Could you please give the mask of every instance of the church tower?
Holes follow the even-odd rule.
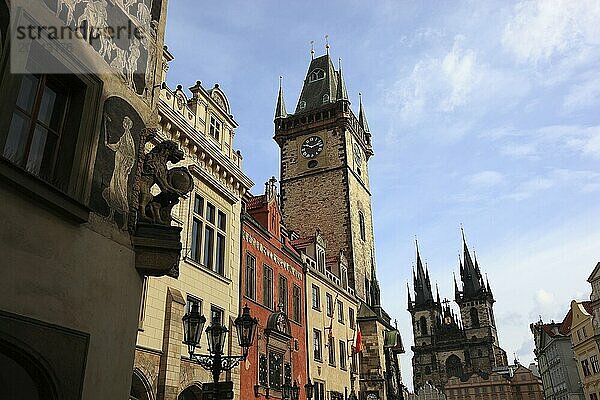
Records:
[[[303,236],[309,236],[319,229],[326,241],[328,251],[335,255],[344,250],[348,257],[348,282],[358,298],[367,303],[371,303],[371,267],[374,263],[374,244],[368,164],[373,154],[370,131],[361,98],[358,117],[352,111],[340,64],[336,71],[331,59],[327,45],[327,54],[311,60],[299,99],[293,114],[288,114],[280,85],[275,115],[275,139],[280,148],[281,156],[280,177],[283,218],[286,225]]]
[[[462,235],[463,245],[463,257],[459,267],[462,289],[460,291],[455,281],[455,300],[460,309],[461,318],[466,336],[479,344],[473,346],[470,350],[470,361],[474,368],[489,371],[494,367],[507,364],[506,353],[499,346],[495,319],[493,309],[495,301],[489,282],[484,280],[475,255],[472,258],[467,246],[464,231]]]
[[[370,131],[361,97],[357,115],[352,111],[340,63],[337,71],[329,55],[329,45],[326,54],[316,58],[312,57],[294,113],[288,114],[280,85],[275,114],[275,140],[280,147],[282,212],[285,225],[303,237],[311,236],[319,229],[331,254],[338,254],[343,251],[348,261],[347,276],[337,276],[341,282],[348,282],[348,292],[355,295],[359,304],[356,318],[361,334],[363,351],[359,354],[359,399],[400,399],[399,366],[397,355],[404,351],[398,330],[390,323],[390,318],[381,305],[380,287],[377,279],[368,164],[373,154]],[[337,271],[329,271],[335,276]]]

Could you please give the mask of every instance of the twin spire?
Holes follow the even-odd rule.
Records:
[[[454,279],[455,301],[467,301],[473,299],[484,297],[493,299],[492,292],[486,275],[485,283],[475,255],[471,257],[462,228],[463,253],[462,260],[459,255],[459,268],[462,290],[459,289],[455,274]],[[413,267],[413,288],[415,296],[414,302],[412,301],[410,287],[408,291],[408,303],[409,309],[416,307],[429,307],[434,306],[441,307],[440,297],[438,288],[436,295],[436,299],[434,302],[429,273],[427,266],[423,267],[419,250],[418,243],[415,238],[416,250],[416,273]]]

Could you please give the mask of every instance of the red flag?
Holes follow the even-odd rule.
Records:
[[[361,328],[357,328],[356,336],[355,338],[354,353],[356,354],[362,352],[363,349],[362,344],[362,335],[360,329]]]

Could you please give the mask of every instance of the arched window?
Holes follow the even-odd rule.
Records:
[[[177,400],[201,400],[202,396],[200,385],[194,384],[185,389],[185,390],[181,392],[177,398]]]
[[[462,363],[459,357],[453,354],[446,359],[446,372],[448,377],[461,377],[463,374],[463,368]]]
[[[359,216],[359,222],[360,232],[360,236],[363,241],[366,240],[365,223],[364,214],[360,210],[358,214]]]
[[[480,326],[479,318],[477,309],[474,307],[472,307],[469,312],[470,313],[471,325],[474,328],[476,328]]]
[[[133,373],[130,393],[129,400],[152,400],[151,393],[151,386],[141,372],[136,369]]]
[[[325,77],[325,74],[323,70],[318,68],[314,70],[313,70],[309,76],[309,82],[311,82],[322,79]]]
[[[426,316],[421,316],[419,321],[420,327],[420,331],[422,335],[427,335],[428,333],[427,321],[425,317]]]
[[[329,95],[328,94],[324,94],[323,97],[323,103],[328,103],[330,99]]]
[[[299,106],[300,109],[302,110],[306,108],[306,102],[304,101],[300,101]]]

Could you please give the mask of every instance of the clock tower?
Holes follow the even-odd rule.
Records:
[[[375,278],[370,275],[375,266],[370,186],[369,182],[368,163],[373,154],[371,135],[361,100],[357,117],[351,108],[341,67],[336,70],[328,53],[311,60],[299,99],[293,114],[288,114],[280,85],[275,117],[275,139],[281,150],[281,189],[283,218],[286,225],[303,236],[313,235],[318,229],[326,240],[328,254],[336,254],[343,250],[348,259],[348,283],[358,298],[371,305],[371,283]]]

